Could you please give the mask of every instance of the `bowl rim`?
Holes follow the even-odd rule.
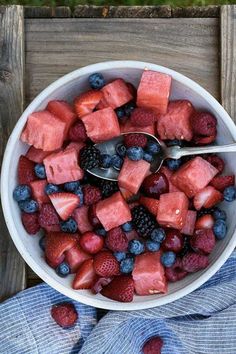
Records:
[[[228,114],[216,99],[206,90],[194,81],[174,70],[159,65],[146,62],[129,60],[124,61],[119,60],[117,61],[108,61],[92,64],[75,70],[61,77],[47,87],[39,94],[34,99],[23,112],[15,126],[8,140],[4,153],[1,172],[1,199],[3,212],[6,224],[10,235],[17,249],[25,261],[41,279],[56,290],[68,297],[85,304],[99,308],[110,310],[138,310],[150,308],[163,305],[174,301],[190,293],[199,287],[215,274],[228,258],[233,251],[236,245],[236,231],[234,231],[232,236],[219,258],[195,280],[183,288],[171,294],[167,294],[157,299],[151,299],[147,301],[124,303],[113,301],[109,299],[100,299],[95,297],[91,298],[85,294],[77,292],[73,289],[69,289],[53,278],[44,270],[38,265],[36,260],[29,254],[19,236],[12,217],[10,208],[8,190],[6,187],[10,170],[10,157],[12,156],[14,145],[18,138],[25,124],[28,115],[56,89],[76,79],[81,75],[89,75],[94,72],[106,71],[108,69],[115,69],[117,70],[126,68],[143,70],[147,68],[151,70],[163,72],[172,76],[174,79],[195,91],[199,95],[209,102],[209,104],[215,108],[227,127],[235,141],[236,139],[236,126]]]

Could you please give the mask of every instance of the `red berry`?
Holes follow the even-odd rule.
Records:
[[[220,173],[222,173],[224,169],[225,165],[224,160],[218,156],[216,155],[208,155],[210,156],[206,157],[206,160],[216,168],[219,172]]]
[[[111,251],[116,252],[122,252],[127,250],[128,246],[128,240],[125,234],[120,227],[118,227],[111,229],[108,233],[106,239],[106,245]]]
[[[104,244],[104,239],[100,236],[98,235],[94,232],[88,231],[80,236],[79,243],[83,250],[91,254],[95,254],[97,253],[103,248]]]
[[[68,136],[69,140],[76,142],[83,142],[87,140],[87,135],[85,127],[82,121],[80,120],[79,120],[72,126],[71,127],[69,130]]]
[[[214,247],[216,242],[214,234],[212,230],[213,229],[198,229],[197,231],[196,229],[193,235],[190,239],[190,244],[193,250],[198,253],[205,254],[210,254],[212,251]]]
[[[161,194],[166,193],[169,191],[169,185],[168,181],[166,177],[163,173],[159,172],[157,172],[146,177],[143,182],[142,186],[143,186],[144,193],[148,196],[154,198],[159,198]]]
[[[106,278],[103,277],[99,278],[93,286],[91,290],[92,290],[92,292],[96,294],[99,293],[100,293],[104,286],[108,285],[111,282],[112,278]]]
[[[119,264],[117,260],[110,251],[102,251],[95,255],[94,260],[94,267],[95,271],[99,276],[104,277],[109,277],[120,274],[119,273]]]
[[[206,145],[210,144],[215,141],[216,137],[216,135],[211,135],[213,136],[206,136],[208,137],[202,136],[194,136],[193,138],[193,142],[197,145]]]
[[[144,127],[152,125],[156,121],[157,117],[153,111],[149,109],[143,108],[135,108],[133,112],[132,111],[130,119],[132,124],[132,125],[137,126]]]
[[[210,183],[213,187],[222,192],[223,192],[225,188],[230,186],[234,186],[235,182],[235,176],[233,175],[229,176],[217,176],[212,179]]]
[[[172,251],[176,253],[180,252],[182,249],[184,245],[184,240],[183,236],[180,232],[180,231],[173,229],[168,229],[170,230],[166,230],[166,236],[163,242],[162,241],[162,246],[163,250],[168,251]]]
[[[101,294],[113,300],[119,301],[122,302],[130,302],[133,300],[134,290],[134,282],[131,276],[120,275],[120,276],[115,277],[109,284],[102,289]]]
[[[180,280],[184,278],[184,277],[189,273],[183,270],[182,260],[181,258],[177,258],[173,266],[165,268],[165,273],[167,280],[171,282],[175,282]]]
[[[28,233],[32,235],[36,234],[40,230],[40,226],[38,220],[38,218],[39,214],[37,213],[30,214],[26,213],[23,212],[21,215],[22,222],[24,226],[24,227],[27,232]]]
[[[144,345],[142,349],[143,354],[161,354],[161,349],[163,345],[163,341],[160,337],[156,336],[157,337],[153,337],[147,341]]]
[[[71,303],[61,303],[59,304],[53,305],[51,309],[51,315],[57,324],[63,328],[65,328],[72,327],[76,322],[78,318],[78,314],[73,304]]]
[[[195,112],[191,117],[191,123],[194,135],[201,136],[211,136],[216,135],[216,129],[217,121],[215,117],[211,114],[207,112]]]
[[[190,273],[196,272],[202,269],[205,269],[209,264],[208,256],[199,254],[192,252],[190,252],[183,257],[182,262],[183,266],[183,270],[184,270]]]
[[[39,219],[38,217],[39,224],[42,228],[46,228],[49,226],[59,225],[59,218],[54,208],[51,204],[43,204],[41,207],[39,214]]]
[[[28,184],[33,181],[37,179],[36,175],[35,177],[34,168],[35,164],[25,156],[21,155],[19,159],[18,166],[18,180],[19,184]]]
[[[97,219],[96,210],[96,204],[92,204],[94,205],[90,205],[88,212],[88,218],[90,222],[93,227],[97,228],[102,225],[101,224],[98,218]]]
[[[89,185],[85,185],[83,188],[84,200],[84,204],[87,205],[91,205],[98,202],[102,197],[100,189],[97,187]]]
[[[214,223],[214,219],[212,215],[211,214],[207,214],[205,215],[204,215],[198,218],[196,222],[195,227],[196,231],[198,229],[211,229],[213,227]]]
[[[126,135],[124,137],[124,144],[127,148],[135,146],[138,146],[144,148],[146,146],[147,142],[147,137],[145,135],[141,134],[135,134],[136,133],[132,134]]]

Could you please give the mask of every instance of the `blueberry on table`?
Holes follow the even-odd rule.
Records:
[[[31,196],[31,188],[29,186],[25,185],[19,185],[14,189],[13,193],[13,197],[15,201],[20,202],[18,201],[23,201],[30,198]]]
[[[153,155],[149,153],[145,152],[144,151],[143,159],[148,162],[151,163],[153,160]]]
[[[59,186],[58,186],[54,184],[50,183],[46,185],[45,189],[45,193],[48,195],[55,193],[61,192],[60,191],[60,190]]]
[[[61,222],[60,223],[60,227],[62,232],[75,233],[77,230],[77,225],[76,221],[72,218],[69,218],[68,220]]]
[[[216,238],[220,240],[225,238],[227,232],[227,228],[225,220],[219,219],[217,219],[213,227],[213,231]]]
[[[132,257],[129,257],[125,258],[125,259],[121,261],[120,265],[120,269],[121,273],[127,274],[132,272],[134,265],[134,259]]]
[[[180,159],[166,159],[166,164],[167,166],[170,170],[175,171],[181,166],[182,160]]]
[[[113,155],[111,158],[111,166],[116,169],[119,170],[121,169],[123,163],[123,159],[119,156],[117,155]]]
[[[56,269],[56,273],[61,277],[65,277],[70,273],[70,269],[69,265],[65,262],[62,262],[61,265],[60,263]]]
[[[38,178],[43,179],[47,178],[46,177],[46,173],[45,168],[43,164],[36,164],[34,168],[35,174]]]
[[[25,212],[26,213],[30,214],[35,212],[38,211],[39,207],[38,204],[35,200],[29,199],[28,200],[22,201],[21,200],[18,204],[21,210]]]
[[[123,231],[125,232],[129,232],[133,230],[133,226],[131,222],[127,222],[125,223],[121,226]]]
[[[161,146],[157,143],[152,141],[148,141],[146,148],[147,152],[151,154],[156,154],[160,152],[161,150]]]
[[[124,157],[126,154],[126,148],[123,144],[119,143],[116,145],[116,152],[120,157]]]
[[[236,187],[232,186],[228,186],[230,187],[225,188],[223,193],[224,199],[225,201],[230,202],[234,201],[236,198]]]
[[[143,159],[144,152],[142,148],[140,147],[134,146],[136,147],[131,147],[127,149],[127,156],[130,160],[134,161],[138,161],[142,159]]]
[[[213,211],[213,216],[215,220],[222,219],[222,220],[226,220],[227,216],[226,217],[226,212],[217,207],[215,207]]]
[[[145,244],[147,250],[151,252],[155,252],[159,250],[160,248],[160,243],[150,240],[147,240]]]
[[[150,236],[153,241],[156,242],[160,243],[165,239],[166,235],[164,229],[160,228],[156,228],[151,232]]]
[[[144,252],[144,244],[138,240],[134,239],[129,242],[129,244],[128,248],[130,253],[136,255],[138,255]]]
[[[101,89],[105,84],[105,80],[102,74],[100,73],[95,73],[89,76],[89,84],[92,89]]]
[[[175,263],[176,257],[175,253],[171,251],[167,251],[169,252],[164,252],[161,256],[161,261],[162,265],[166,267],[170,267]]]
[[[65,191],[70,192],[75,192],[80,186],[80,182],[78,181],[70,181],[72,182],[68,182],[64,184],[64,187]]]
[[[126,253],[124,252],[118,251],[120,252],[114,252],[113,255],[114,255],[118,262],[120,262],[126,258]]]
[[[108,154],[102,154],[101,157],[101,167],[106,169],[110,167],[111,167],[111,161],[112,159],[110,155]]]

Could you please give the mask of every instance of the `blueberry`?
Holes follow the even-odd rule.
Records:
[[[157,228],[152,231],[150,236],[153,241],[156,242],[160,243],[165,239],[166,235],[164,229],[160,228]]]
[[[120,262],[126,258],[126,253],[124,252],[114,252],[113,254],[117,260],[119,262]]]
[[[155,154],[160,153],[161,149],[161,146],[157,143],[152,141],[148,141],[147,146],[146,144],[146,149],[148,153],[153,154]]]
[[[126,116],[124,108],[120,107],[115,110],[116,112],[116,114],[118,118],[121,122],[125,120],[126,118]]]
[[[125,115],[128,117],[130,116],[132,112],[136,107],[136,106],[135,102],[132,101],[128,103],[124,106]]]
[[[68,182],[64,184],[64,189],[68,192],[75,192],[80,186],[80,182],[78,181],[70,181],[72,182]]]
[[[125,232],[129,232],[132,231],[133,227],[131,222],[127,222],[125,223],[121,226],[123,231]]]
[[[117,155],[113,155],[111,158],[111,166],[116,169],[119,170],[121,169],[123,163],[123,159],[119,156]]]
[[[19,185],[14,189],[13,193],[13,197],[15,201],[20,202],[18,201],[23,201],[30,198],[31,196],[31,190],[29,186],[25,185]]]
[[[116,152],[120,157],[124,157],[126,154],[126,148],[123,144],[119,143],[116,145]]]
[[[166,164],[169,169],[175,171],[179,168],[182,162],[182,160],[180,159],[166,159]]]
[[[45,190],[46,194],[50,195],[51,194],[59,192],[60,190],[59,186],[55,185],[51,183],[50,183],[46,185]]]
[[[225,211],[220,209],[221,208],[216,207],[213,212],[213,216],[215,220],[222,219],[222,220],[226,220],[227,216],[226,217],[226,213]]]
[[[68,220],[60,222],[60,227],[62,232],[75,233],[77,230],[77,225],[76,221],[72,218],[69,218]]]
[[[127,149],[127,155],[130,160],[135,161],[139,161],[139,160],[143,159],[143,155],[144,153],[142,148],[141,147],[133,146],[135,147],[131,147]]]
[[[171,251],[167,252],[164,252],[161,256],[161,261],[162,265],[166,267],[170,267],[175,263],[176,257],[175,253]]]
[[[101,167],[106,169],[110,167],[111,167],[111,159],[112,159],[110,155],[108,154],[102,154],[101,157]]]
[[[168,147],[174,146],[178,146],[183,147],[184,145],[184,141],[182,140],[175,139],[171,140],[168,140],[165,142]]]
[[[41,179],[45,179],[46,177],[46,173],[45,168],[43,164],[36,164],[34,168],[35,173],[37,177]]]
[[[134,259],[130,257],[126,257],[128,258],[123,259],[120,264],[120,269],[121,273],[126,273],[124,274],[130,273],[132,272],[134,265]]]
[[[213,227],[213,231],[216,238],[220,240],[225,238],[227,232],[227,228],[225,220],[219,219],[217,220],[216,220],[214,225]]]
[[[152,154],[145,152],[144,151],[143,159],[148,162],[151,163],[153,160],[153,158]]]
[[[235,200],[236,198],[236,188],[232,186],[225,188],[224,193],[223,191],[224,200],[228,202],[231,202]]]
[[[130,253],[136,255],[138,255],[144,252],[144,244],[142,243],[138,240],[134,239],[129,242],[129,247],[128,245],[129,251]]]
[[[105,237],[107,233],[105,229],[104,228],[100,228],[95,230],[96,234],[100,235],[101,236]]]
[[[149,251],[154,252],[159,250],[160,248],[160,243],[150,240],[147,240],[145,246],[146,244],[146,249]]]
[[[45,251],[45,240],[46,240],[45,236],[42,236],[39,240],[39,245],[42,250]]]
[[[28,199],[24,201],[20,201],[19,204],[20,209],[26,213],[30,214],[35,212],[38,211],[39,205],[38,207],[38,203],[34,200],[30,199]]]
[[[74,191],[74,195],[75,194],[79,197],[80,201],[79,206],[82,206],[84,201],[83,191],[82,190],[81,186],[79,187]]]
[[[90,85],[92,89],[100,89],[105,85],[105,81],[103,75],[100,73],[95,73],[89,76],[89,85]]]
[[[69,265],[65,262],[62,262],[61,265],[60,263],[56,269],[56,273],[61,277],[65,277],[70,273],[70,269]]]

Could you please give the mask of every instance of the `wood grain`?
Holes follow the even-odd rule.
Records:
[[[231,6],[222,6],[221,11],[221,97],[222,103],[224,107],[235,122],[236,122],[236,4]]]
[[[24,92],[23,88],[24,68],[23,62],[24,54],[24,29],[23,8],[20,6],[13,6],[9,7],[0,7],[0,134],[1,138],[0,143],[1,162],[7,140],[10,133],[21,113],[23,109],[23,104]],[[13,244],[8,233],[1,210],[0,211],[0,301],[25,288],[25,265],[23,260]]]

